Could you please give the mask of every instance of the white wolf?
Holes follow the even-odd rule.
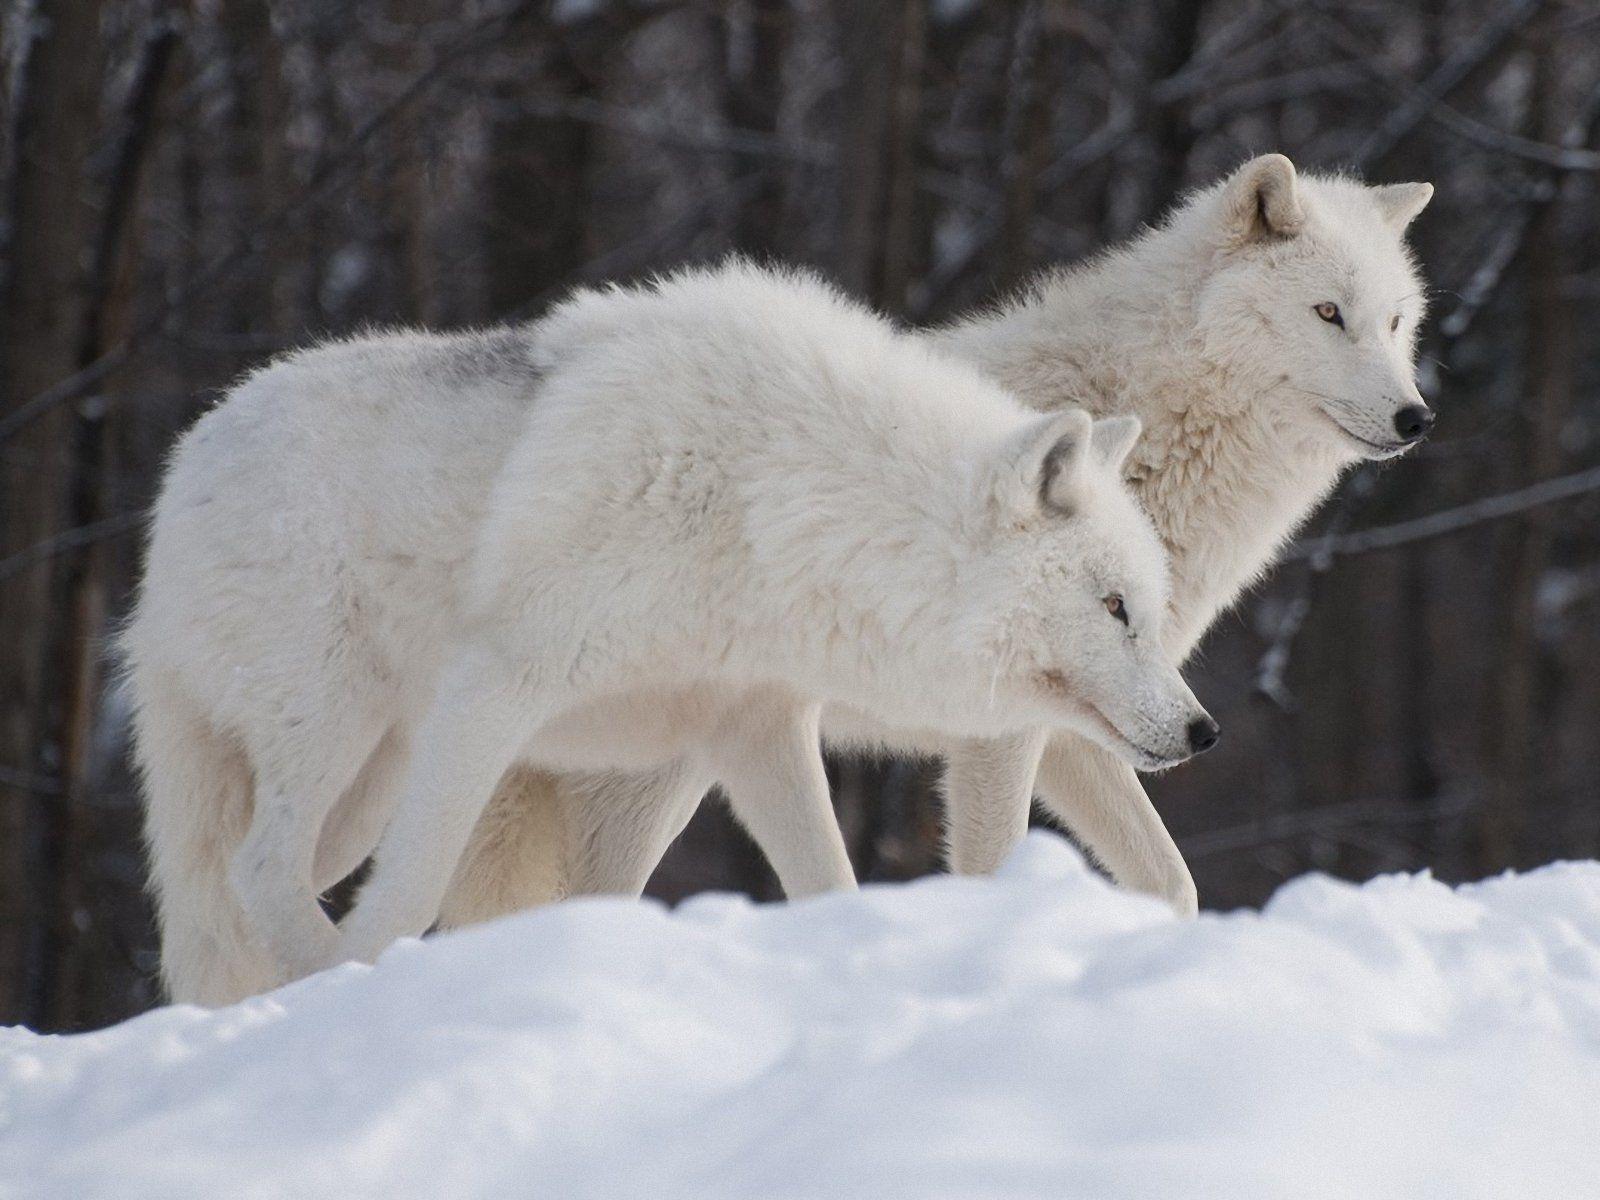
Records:
[[[1082,404],[1097,414],[1137,414],[1145,432],[1124,471],[1169,549],[1174,583],[1165,644],[1181,663],[1216,616],[1265,570],[1279,548],[1352,462],[1399,454],[1426,434],[1434,419],[1413,382],[1414,335],[1425,309],[1425,293],[1402,235],[1433,194],[1425,182],[1370,187],[1341,177],[1299,176],[1287,157],[1273,153],[1248,161],[1227,179],[1190,197],[1163,225],[1080,269],[1049,275],[1011,304],[927,335],[931,345],[971,362],[1039,411]],[[947,752],[946,817],[951,865],[964,873],[992,870],[1024,833],[1032,795],[1077,834],[1119,883],[1166,898],[1180,913],[1194,913],[1198,903],[1191,875],[1131,768],[1072,732],[1037,730],[1003,739],[952,743],[868,726],[830,709],[821,723],[828,740]],[[577,891],[638,891],[703,794],[707,779],[681,775],[610,782],[630,796],[629,805],[593,804],[594,783],[525,771],[507,780],[482,820],[444,908],[445,924],[466,924]],[[595,816],[623,813],[610,828],[595,829]]]
[[[175,998],[220,1003],[346,957],[371,958],[392,939],[430,926],[475,823],[505,771],[520,760],[567,772],[658,769],[720,780],[792,895],[854,884],[822,772],[817,722],[824,701],[940,736],[989,736],[1042,724],[1074,728],[1147,768],[1182,760],[1216,733],[1161,645],[1168,595],[1164,550],[1119,476],[1139,422],[1028,412],[970,368],[942,358],[817,282],[737,264],[636,289],[582,293],[533,326],[473,336],[396,335],[320,347],[251,376],[180,442],[157,503],[143,588],[125,642],[169,987]],[[316,897],[365,858],[377,839],[373,876],[337,932]],[[595,787],[621,813],[631,802],[626,788]]]

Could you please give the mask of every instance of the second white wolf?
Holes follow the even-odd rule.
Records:
[[[1181,664],[1219,614],[1269,567],[1279,548],[1354,462],[1400,455],[1426,435],[1434,417],[1413,382],[1415,333],[1425,310],[1425,288],[1405,242],[1405,230],[1433,195],[1425,182],[1368,186],[1340,176],[1300,175],[1286,157],[1269,153],[1245,163],[1226,179],[1193,194],[1159,226],[1073,270],[1050,273],[1008,302],[924,336],[940,351],[974,364],[1028,406],[1044,412],[1082,406],[1100,416],[1136,414],[1144,430],[1123,471],[1168,549],[1173,584],[1164,642]],[[948,862],[958,872],[992,871],[1024,834],[1035,794],[1120,884],[1162,897],[1184,915],[1197,911],[1196,887],[1181,854],[1129,765],[1065,728],[954,742],[928,738],[923,730],[883,729],[835,707],[823,713],[823,736],[835,744],[943,754]],[[444,910],[446,924],[468,924],[575,893],[639,891],[714,779],[660,774],[613,783],[629,796],[628,819],[597,829],[592,818],[620,807],[595,801],[594,782],[523,770],[508,778],[475,833]]]
[[[817,737],[821,704],[843,705],[897,728],[987,737],[1038,724],[1072,727],[1143,768],[1178,762],[1216,733],[1161,645],[1168,598],[1164,550],[1119,475],[1140,428],[1136,419],[1030,414],[971,369],[940,357],[818,283],[737,265],[681,275],[649,289],[583,293],[534,326],[473,337],[399,335],[313,349],[256,374],[196,425],[177,451],[157,508],[143,589],[126,641],[167,976],[173,997],[217,1004],[348,957],[364,958],[432,924],[475,822],[506,769],[523,760],[558,771],[681,772],[720,780],[792,896],[855,883],[829,801]],[[337,933],[316,894],[356,867],[378,843],[373,876]],[[616,810],[631,802],[625,776],[600,777],[594,795]]]

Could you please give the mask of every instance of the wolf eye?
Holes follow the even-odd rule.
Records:
[[[1400,322],[1400,315],[1396,315],[1391,318],[1390,329],[1391,334],[1397,332]]]
[[[1116,619],[1125,625],[1129,625],[1129,618],[1122,596],[1115,594],[1111,594],[1103,598],[1103,603],[1107,611]]]
[[[1331,302],[1323,302],[1313,306],[1314,312],[1324,321],[1343,328],[1345,323],[1338,305]]]

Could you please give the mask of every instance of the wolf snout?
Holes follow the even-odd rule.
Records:
[[[1187,739],[1191,754],[1196,755],[1206,752],[1216,745],[1220,737],[1220,730],[1217,724],[1208,714],[1190,722],[1187,727]]]
[[[1399,409],[1394,416],[1394,426],[1397,434],[1405,443],[1412,443],[1420,440],[1427,435],[1435,423],[1436,414],[1424,404],[1410,404]]]

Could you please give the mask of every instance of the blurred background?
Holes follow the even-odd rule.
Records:
[[[0,1020],[56,1030],[97,1026],[157,1003],[154,932],[143,889],[138,800],[125,763],[126,722],[102,654],[136,579],[141,521],[171,439],[244,370],[288,346],[374,324],[461,325],[530,318],[576,282],[623,279],[736,250],[813,265],[906,322],[937,322],[991,299],[1044,265],[1071,262],[1137,232],[1182,194],[1267,149],[1378,181],[1433,180],[1439,191],[1412,233],[1434,293],[1421,359],[1422,388],[1442,415],[1434,438],[1396,465],[1354,473],[1270,578],[1211,632],[1190,678],[1227,733],[1218,751],[1150,784],[1211,908],[1260,903],[1284,878],[1313,868],[1352,878],[1425,867],[1450,880],[1600,851],[1600,9],[1592,0],[1139,0],[684,0],[174,2],[170,0],[9,0],[0,34]],[[841,819],[863,880],[901,879],[940,868],[933,764],[839,760],[830,764]],[[713,886],[775,896],[771,874],[719,804],[708,804],[662,866],[652,890],[668,899]]]

